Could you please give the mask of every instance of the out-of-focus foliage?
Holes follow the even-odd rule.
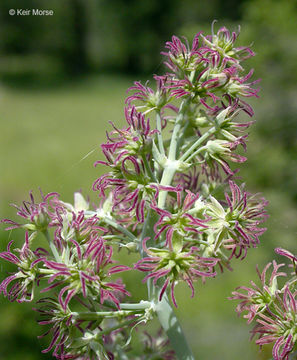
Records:
[[[122,123],[125,89],[141,76],[145,80],[153,73],[160,73],[161,59],[159,53],[172,34],[192,36],[199,30],[209,32],[212,19],[218,19],[217,27],[225,25],[234,29],[240,24],[242,29],[240,38],[241,44],[252,44],[257,56],[249,61],[255,72],[254,78],[262,78],[260,98],[254,102],[257,124],[251,128],[248,163],[243,166],[241,172],[252,191],[261,191],[270,202],[268,228],[259,249],[251,251],[245,263],[236,263],[234,273],[227,273],[203,286],[197,286],[198,299],[190,300],[182,295],[186,289],[181,288],[177,294],[179,306],[178,312],[197,358],[229,360],[271,359],[271,350],[266,349],[260,354],[254,345],[249,343],[248,327],[234,313],[235,304],[225,300],[236,287],[256,278],[255,264],[263,265],[272,259],[274,247],[281,246],[292,250],[296,249],[296,152],[297,125],[295,120],[296,106],[296,44],[297,0],[233,0],[185,1],[117,0],[0,0],[0,77],[2,81],[0,92],[0,163],[1,169],[0,184],[0,217],[13,217],[13,210],[7,206],[11,202],[20,203],[32,188],[37,193],[39,185],[45,192],[58,190],[66,201],[71,201],[71,194],[82,186],[83,191],[91,193],[91,184],[101,170],[92,168],[92,164],[98,157],[99,145],[104,139],[104,130],[109,128],[108,121],[113,121],[118,125]],[[36,315],[30,310],[33,305],[7,304],[7,300],[0,297],[0,360],[34,360],[51,358],[40,354],[40,349],[45,343],[40,344],[36,337],[43,330],[35,325]],[[55,13],[52,17],[32,17],[8,16],[8,9],[21,7],[54,9]],[[20,232],[7,233],[0,231],[0,252],[5,249],[9,238],[18,239]],[[118,75],[93,77],[90,73],[104,71],[134,73],[128,79]],[[88,78],[80,82],[74,77],[87,74]],[[5,272],[10,270],[1,260],[0,269]],[[49,89],[44,86],[58,83],[60,88]],[[37,83],[43,87],[31,88]],[[129,279],[132,288],[135,279]],[[14,88],[25,83],[26,87]],[[135,72],[147,74],[139,76]]]
[[[181,1],[177,0],[147,0],[143,1],[133,0],[48,0],[2,0],[0,4],[0,50],[2,54],[0,62],[0,78],[7,80],[46,83],[55,83],[66,77],[82,75],[90,71],[106,70],[149,74],[157,71],[160,60],[159,53],[165,41],[183,25],[190,23],[210,23],[214,18],[223,19],[241,19],[241,6],[247,0],[228,0],[223,2],[219,0],[200,1],[190,0]],[[50,9],[54,11],[54,16],[10,16],[8,11],[12,9]]]
[[[262,80],[262,95],[258,107],[257,116],[259,120],[257,124],[258,133],[263,139],[268,139],[271,146],[271,153],[266,154],[259,148],[256,165],[258,170],[258,181],[261,186],[275,186],[276,178],[280,190],[288,193],[293,200],[297,203],[297,182],[296,178],[297,164],[297,125],[296,120],[297,104],[296,100],[297,92],[297,49],[296,45],[297,35],[296,25],[297,21],[297,0],[291,0],[277,1],[273,0],[254,0],[245,6],[243,26],[246,27],[242,37],[244,42],[248,38],[254,39],[254,49],[257,55],[250,63],[256,69],[256,73]],[[275,168],[274,176],[269,178],[267,168],[268,163]],[[271,156],[275,151],[282,152],[282,156]],[[278,160],[282,157],[283,164]]]
[[[3,80],[10,80],[21,82],[28,82],[37,81],[41,83],[56,82],[67,76],[79,75],[86,72],[89,68],[87,51],[88,21],[89,1],[73,0],[66,0],[62,2],[57,0],[46,1],[26,0],[22,1],[14,0],[3,0],[0,4],[0,49],[1,53],[0,68],[0,75]],[[55,11],[53,16],[28,16],[22,15],[9,16],[9,9],[47,9]]]

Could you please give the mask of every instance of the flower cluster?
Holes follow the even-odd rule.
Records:
[[[181,248],[181,240],[174,241],[175,244],[168,249],[147,248],[145,243],[147,239],[144,239],[143,247],[144,251],[150,256],[139,260],[135,267],[138,270],[146,272],[150,272],[144,279],[146,282],[149,278],[153,279],[153,284],[156,285],[158,280],[165,277],[164,285],[163,283],[159,296],[160,302],[168,286],[170,285],[171,291],[171,297],[174,304],[177,308],[177,305],[174,294],[174,288],[178,280],[183,280],[188,284],[192,291],[192,298],[194,295],[193,279],[197,278],[214,277],[216,274],[213,267],[217,264],[218,259],[208,257],[204,258],[199,255],[199,249],[193,246],[189,250]]]
[[[226,28],[221,28],[217,33],[210,36],[204,36],[199,32],[195,37],[191,47],[175,36],[172,37],[172,41],[166,43],[167,53],[163,53],[167,58],[166,64],[171,72],[162,78],[167,80],[171,95],[178,97],[185,97],[190,96],[208,108],[207,102],[210,101],[216,102],[222,95],[229,96],[233,99],[239,98],[240,103],[245,104],[240,98],[257,96],[258,90],[252,87],[259,80],[248,82],[253,73],[252,69],[247,75],[241,75],[242,69],[241,62],[254,54],[249,48],[238,48],[234,47],[235,42],[238,35],[234,31],[231,36],[229,32]]]
[[[257,246],[259,242],[259,236],[267,229],[258,226],[264,222],[267,217],[265,209],[268,201],[255,195],[250,195],[229,179],[230,196],[225,192],[227,208],[222,205],[213,197],[209,196],[210,202],[199,206],[204,207],[205,212],[210,218],[208,225],[209,229],[207,231],[208,238],[212,238],[213,242],[208,241],[215,253],[219,249],[221,245],[226,249],[231,250],[230,259],[234,256],[245,258],[248,248]],[[208,247],[207,251],[211,251]]]
[[[0,257],[5,260],[8,261],[17,266],[18,270],[19,271],[5,278],[0,285],[0,293],[2,292],[11,301],[15,301],[21,302],[28,301],[32,301],[34,294],[34,287],[36,283],[41,277],[39,266],[45,259],[45,257],[48,253],[45,249],[39,248],[35,250],[30,250],[30,244],[35,234],[31,234],[30,238],[28,232],[26,232],[24,246],[20,249],[16,249],[13,253],[10,249],[14,240],[10,241],[7,247],[7,251],[1,252]],[[19,253],[18,257],[14,252]]]
[[[50,223],[51,219],[54,214],[55,203],[59,195],[58,193],[49,193],[45,197],[40,189],[42,202],[36,203],[32,192],[30,192],[30,201],[24,201],[23,206],[19,206],[12,204],[17,210],[17,215],[28,221],[26,224],[21,224],[16,222],[9,219],[3,219],[1,222],[7,223],[10,226],[5,229],[8,230],[19,228],[23,228],[32,231],[45,231]]]
[[[6,252],[0,253],[1,257],[18,266],[19,272],[3,281],[1,288],[6,294],[8,283],[16,279],[22,279],[21,290],[14,286],[10,291],[10,298],[14,300],[12,293],[16,294],[17,289],[20,297],[19,301],[25,299],[24,294],[30,292],[33,298],[33,294],[30,289],[33,283],[47,280],[48,286],[40,291],[45,292],[60,286],[59,301],[61,305],[65,310],[73,295],[80,294],[86,298],[91,294],[99,297],[102,304],[106,299],[112,300],[118,307],[119,301],[114,293],[130,294],[125,290],[124,285],[119,282],[112,282],[110,276],[115,273],[128,270],[129,266],[121,265],[110,266],[115,262],[112,258],[112,248],[103,237],[107,230],[98,225],[98,220],[97,216],[86,217],[84,210],[72,209],[56,197],[51,206],[50,212],[44,204],[34,204],[34,208],[40,209],[40,213],[46,220],[47,227],[33,227],[37,223],[36,219],[37,215],[28,219],[32,223],[26,225],[27,229],[32,224],[32,229],[45,233],[49,236],[49,228],[54,228],[54,238],[50,243],[52,255],[46,249],[38,248],[32,251],[34,232],[30,238],[27,231],[24,247],[20,250],[11,250],[11,242]],[[20,252],[19,259],[13,252]],[[3,221],[11,223],[10,219]]]
[[[71,327],[69,323],[72,317],[69,307],[74,299],[80,303],[85,299],[94,299],[102,306],[107,302],[112,303],[114,310],[120,307],[120,302],[126,295],[130,295],[121,279],[113,280],[113,275],[129,269],[128,265],[115,264],[113,257],[113,250],[105,236],[109,231],[101,225],[96,215],[87,215],[88,204],[79,193],[75,194],[74,206],[60,201],[57,193],[44,196],[42,204],[37,204],[31,195],[32,204],[24,202],[24,208],[18,208],[18,214],[29,222],[24,225],[18,224],[7,219],[2,221],[10,225],[24,227],[26,230],[24,246],[20,249],[12,249],[12,240],[8,245],[7,250],[0,253],[1,258],[17,266],[17,272],[4,279],[0,285],[0,291],[11,301],[33,301],[35,288],[40,287],[40,293],[45,293],[57,291],[57,301],[51,300],[46,300],[47,304],[55,305],[59,310],[59,317],[52,330],[53,339],[47,351],[55,348],[53,355],[60,358],[57,351],[64,352],[64,342],[70,337],[64,332]],[[47,249],[39,247],[35,244],[38,232],[44,234],[50,242]],[[49,203],[45,203],[44,199],[51,199]],[[53,233],[53,240],[49,235]],[[65,331],[60,330],[62,325]],[[28,235],[31,229],[32,234]]]
[[[37,323],[50,328],[38,338],[42,338],[52,333],[52,339],[48,347],[41,352],[46,353],[53,350],[53,355],[58,359],[78,359],[93,360],[97,359],[114,360],[114,355],[108,349],[107,345],[114,336],[112,332],[104,331],[101,326],[98,328],[98,320],[93,319],[86,322],[83,318],[78,318],[77,313],[71,312],[69,308],[64,309],[52,298],[45,298],[37,302],[39,306],[36,310],[40,315],[40,319]]]
[[[267,216],[265,209],[267,202],[258,195],[250,194],[234,175],[239,171],[233,166],[246,160],[238,151],[239,146],[246,150],[247,129],[253,122],[241,120],[239,115],[252,116],[254,112],[246,99],[259,96],[252,80],[253,71],[244,72],[243,61],[254,54],[249,48],[235,46],[238,34],[223,27],[211,35],[196,34],[191,45],[175,36],[166,45],[165,62],[168,72],[154,76],[156,87],[136,81],[128,91],[124,113],[126,125],[122,130],[113,124],[106,141],[101,147],[105,159],[97,161],[95,165],[105,165],[109,170],[94,181],[93,188],[100,200],[91,207],[80,193],[75,193],[73,205],[61,201],[57,193],[43,194],[41,203],[36,203],[31,193],[31,202],[24,202],[22,207],[17,207],[17,214],[26,220],[25,224],[5,219],[8,229],[20,227],[27,230],[24,247],[20,250],[8,248],[0,257],[16,265],[18,272],[7,277],[0,285],[0,289],[10,300],[25,301],[32,300],[37,287],[49,296],[41,301],[42,324],[51,326],[52,341],[46,351],[53,350],[53,355],[60,359],[103,359],[126,358],[124,344],[129,345],[132,330],[140,323],[145,323],[157,314],[163,328],[169,336],[177,357],[193,358],[177,320],[172,320],[174,315],[168,301],[167,292],[176,307],[175,286],[180,282],[186,282],[194,297],[194,281],[216,277],[217,269],[230,268],[230,260],[236,258],[245,258],[248,249],[258,245],[260,235],[266,230],[260,226]],[[144,280],[148,289],[148,301],[124,304],[123,299],[130,294],[121,278],[114,277],[126,270],[145,273]],[[161,359],[175,359],[174,352],[165,348],[168,340],[162,340],[148,337],[144,359],[157,358],[148,356],[153,352]],[[122,248],[140,255],[134,263],[117,263],[113,255]],[[292,309],[294,294],[290,289],[285,292],[286,309]],[[46,248],[36,247],[40,233],[49,241]],[[291,340],[283,346],[291,348]],[[179,349],[178,338],[184,346]],[[263,308],[254,306],[253,312]]]
[[[243,286],[237,288],[230,299],[241,300],[236,309],[240,315],[243,311],[249,323],[257,322],[252,331],[253,336],[259,335],[255,343],[261,346],[270,343],[274,343],[272,352],[274,360],[288,360],[291,353],[296,350],[297,340],[297,288],[296,290],[297,275],[296,271],[297,257],[288,251],[280,248],[278,248],[274,251],[290,260],[291,264],[289,266],[295,268],[292,274],[279,270],[286,264],[278,264],[274,261],[266,265],[262,273],[257,270],[261,283],[260,287],[251,280],[251,288]],[[280,286],[279,276],[287,278],[284,284]],[[269,268],[271,270],[269,279],[267,279]]]

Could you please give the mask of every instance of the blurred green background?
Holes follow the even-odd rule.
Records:
[[[244,262],[234,262],[234,271],[221,275],[203,285],[198,284],[196,299],[190,299],[190,292],[181,285],[177,288],[178,314],[197,359],[218,360],[235,360],[270,359],[271,348],[264,348],[262,352],[249,340],[249,327],[234,313],[235,303],[227,300],[234,288],[256,278],[255,267],[257,263],[262,267],[274,257],[273,248],[280,245],[296,252],[297,204],[296,179],[297,125],[293,115],[296,111],[297,48],[296,44],[297,0],[183,0],[96,0],[1,0],[0,7],[0,184],[0,217],[16,218],[10,203],[21,203],[32,189],[36,194],[40,186],[44,192],[57,191],[65,201],[72,201],[73,192],[81,189],[92,197],[91,185],[102,170],[93,168],[94,161],[102,157],[99,146],[105,138],[105,130],[111,128],[107,121],[123,124],[123,108],[126,90],[134,80],[145,80],[164,70],[159,53],[173,34],[191,36],[202,29],[209,34],[212,20],[218,19],[217,27],[225,25],[233,30],[240,24],[242,29],[239,44],[251,45],[257,56],[246,65],[255,68],[255,78],[262,78],[261,98],[254,102],[256,124],[251,129],[248,150],[248,162],[242,166],[241,175],[251,191],[261,191],[270,202],[268,228],[258,249],[251,250]],[[31,311],[32,304],[11,304],[0,296],[0,359],[11,360],[51,359],[49,355],[39,353],[46,343],[35,338],[45,330],[35,325],[36,314]],[[12,9],[54,9],[54,15],[46,17],[28,16],[9,16],[8,11]],[[0,251],[5,250],[8,239],[21,239],[22,231],[4,232],[3,226],[0,231]],[[1,260],[1,281],[11,269]],[[128,277],[128,289],[132,289],[138,280]]]

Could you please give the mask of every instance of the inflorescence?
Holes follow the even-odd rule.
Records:
[[[176,307],[175,288],[178,283],[185,281],[194,297],[194,281],[215,277],[218,271],[231,268],[230,262],[235,258],[244,259],[248,250],[259,245],[259,236],[266,230],[261,225],[267,217],[265,209],[267,202],[261,196],[250,194],[234,175],[239,171],[234,166],[245,161],[238,149],[246,150],[247,130],[253,121],[241,121],[241,115],[252,117],[254,112],[248,101],[250,97],[258,97],[257,81],[250,81],[253,71],[246,72],[243,67],[244,60],[255,55],[248,47],[235,46],[238,34],[223,27],[211,35],[196,34],[191,45],[175,36],[166,44],[165,63],[168,70],[164,75],[154,75],[156,87],[136,81],[128,91],[125,111],[126,127],[119,129],[113,123],[105,144],[100,145],[106,160],[96,162],[95,166],[104,165],[109,170],[94,182],[93,187],[99,198],[98,205],[90,205],[79,192],[74,194],[74,205],[63,202],[57,193],[41,194],[42,201],[37,204],[31,193],[29,202],[25,201],[22,206],[16,206],[21,222],[4,219],[8,229],[21,228],[25,230],[25,242],[21,249],[12,249],[12,241],[0,257],[16,265],[17,271],[2,281],[0,291],[11,301],[32,301],[37,290],[46,297],[39,299],[37,310],[41,316],[40,324],[48,327],[45,335],[52,334],[52,339],[45,352],[52,351],[57,359],[128,359],[131,332],[135,327],[152,319],[169,295]],[[249,321],[258,316],[258,324],[253,332],[260,335],[259,345],[275,340],[274,359],[287,359],[278,354],[292,350],[297,334],[290,327],[296,312],[294,281],[280,291],[276,291],[275,284],[279,266],[274,263],[271,283],[263,291],[256,287],[245,295],[233,295],[244,299],[238,311],[248,310]],[[117,276],[126,271],[145,272],[144,282],[148,285],[148,300],[135,304],[122,302],[137,289],[127,289],[123,279]],[[143,352],[139,359],[153,359],[157,352],[162,359],[179,359],[178,345],[171,344],[176,352],[166,348],[169,343],[158,334],[156,338],[146,333]],[[121,264],[114,259],[115,250],[124,248],[140,255],[136,264]],[[48,246],[38,248],[38,234],[43,234],[48,242]],[[270,306],[269,297],[273,296],[279,305]],[[286,319],[286,328],[282,327],[282,319]]]
[[[266,265],[261,273],[257,267],[257,271],[260,281],[259,287],[255,282],[251,281],[251,287],[241,286],[234,291],[230,299],[235,300],[241,300],[236,309],[239,315],[244,312],[248,323],[256,323],[251,331],[252,337],[259,336],[255,343],[261,346],[266,344],[273,343],[273,356],[274,360],[288,360],[290,355],[296,350],[297,334],[297,293],[296,289],[297,275],[297,257],[288,251],[281,248],[276,248],[275,252],[290,261],[285,271],[279,270],[284,267],[284,263],[279,264],[274,260]],[[279,280],[285,277],[286,281]]]

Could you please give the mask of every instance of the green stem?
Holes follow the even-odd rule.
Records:
[[[90,312],[72,312],[72,316],[77,319],[89,321],[90,320],[97,320],[101,318],[113,318],[123,316],[127,316],[132,315],[138,312],[143,312],[143,310],[133,310],[135,311],[129,310],[121,310],[117,311],[110,311]]]
[[[183,124],[184,116],[186,110],[189,102],[189,100],[185,101],[185,99],[181,104],[177,118],[174,127],[169,148],[168,159],[169,161],[169,165],[165,167],[162,176],[160,184],[165,186],[170,185],[177,169],[174,165],[176,158],[177,148],[179,143],[179,139],[181,135],[181,129]],[[163,208],[165,205],[167,195],[167,191],[161,190],[159,196],[158,203],[158,207]]]
[[[52,240],[51,241],[50,235],[48,231],[49,230],[45,230],[44,232],[43,230],[43,233],[47,240],[49,244],[51,250],[54,257],[57,262],[61,262],[61,259],[56,247]]]
[[[188,345],[184,334],[180,324],[170,304],[166,292],[163,296],[162,300],[159,302],[159,293],[153,285],[151,280],[147,282],[149,298],[155,300],[155,309],[161,325],[168,337],[178,359],[179,360],[194,360],[194,357],[189,346]],[[188,104],[188,102],[182,102],[179,113],[177,117],[171,140],[169,150],[168,158],[173,164],[176,160],[178,148],[181,144],[181,131],[183,123],[184,114]],[[161,184],[165,186],[171,185],[176,169],[173,165],[165,168],[162,175]],[[167,191],[161,191],[159,195],[158,204],[159,207],[164,208],[167,194]],[[150,232],[154,232],[152,228]]]
[[[52,269],[48,269],[38,268],[38,272],[42,274],[48,275],[52,275],[53,274],[53,270]]]
[[[148,301],[142,301],[139,303],[120,303],[120,308],[123,310],[135,310],[133,311],[143,310],[147,309],[153,306],[152,302]]]
[[[172,167],[168,167],[164,169],[164,170],[161,181],[161,185],[165,185],[164,186],[171,184],[172,181],[176,171],[176,168]],[[168,192],[164,190],[161,190],[159,194],[158,203],[158,207],[160,208],[164,208],[166,200],[167,194]]]
[[[154,301],[155,305],[154,309],[156,312],[161,325],[166,333],[177,356],[178,360],[194,360],[194,357],[188,345],[180,324],[172,309],[166,294],[164,294],[162,300],[159,302],[159,292],[153,284],[151,280],[147,280],[148,296],[150,300]],[[184,115],[189,101],[183,101],[180,107],[179,113],[177,117],[173,131],[168,154],[169,166],[165,167],[162,176],[161,185],[167,186],[170,185],[177,170],[175,164],[178,148],[181,144],[181,130],[183,125]],[[158,218],[157,214],[150,209],[141,235],[141,239],[149,237],[152,242],[154,236],[154,225]],[[158,202],[158,206],[162,208],[165,206],[167,191],[160,191]],[[143,258],[143,250],[141,245],[140,247],[140,253]],[[159,146],[161,152],[161,139],[158,138]]]
[[[128,237],[131,241],[138,242],[138,239],[128,230],[113,220],[112,218],[108,217],[103,217],[102,219],[98,219],[109,225],[110,225],[120,232],[121,232]],[[96,215],[98,214],[94,211],[86,211],[87,215]]]
[[[155,309],[159,320],[161,325],[166,333],[170,341],[171,345],[174,350],[178,360],[194,360],[194,357],[190,348],[188,344],[180,324],[169,302],[168,298],[166,294],[164,294],[162,300],[157,303]]]
[[[190,147],[180,158],[179,160],[182,161],[186,161],[187,157],[191,155],[191,153],[205,141],[210,136],[215,133],[217,129],[214,127],[213,127],[210,129],[204,134],[193,144]]]
[[[158,293],[150,278],[147,282],[148,294],[149,299],[153,300],[155,304],[155,310],[159,319],[161,325],[164,330],[165,331],[178,358],[178,360],[194,360],[191,350],[188,345],[184,334],[180,324],[172,309],[171,305],[169,303],[168,298],[166,294],[163,295],[162,301],[158,300]],[[153,238],[153,225],[156,221],[156,215],[151,209],[144,225],[142,234],[142,238],[148,237]],[[135,304],[120,304],[121,309],[127,309],[131,306],[135,309]],[[140,302],[138,306],[148,306],[152,302]],[[143,251],[141,248],[141,254],[143,257]]]
[[[151,281],[147,281],[149,297],[154,303],[154,310],[158,317],[160,323],[163,329],[166,333],[173,349],[174,350],[178,360],[194,360],[194,357],[185,337],[184,333],[178,319],[175,314],[169,302],[166,292],[164,293],[161,302],[159,299],[160,292],[160,288],[156,288]]]
[[[127,316],[132,315],[138,313],[142,313],[147,309],[151,308],[153,305],[153,303],[148,301],[142,301],[139,303],[121,303],[120,305],[120,309],[122,310],[112,311],[89,312],[72,312],[72,316],[78,319],[87,320],[96,320],[99,318],[103,317],[108,318],[112,318],[122,316]]]
[[[185,126],[182,132],[182,133],[179,138],[177,144],[177,150],[178,152],[186,136],[188,128],[190,127],[190,122],[188,121]]]
[[[158,219],[158,217],[157,213],[153,211],[154,210],[150,208],[148,211],[148,214],[145,221],[142,229],[141,238],[141,242],[139,245],[141,257],[147,256],[144,254],[142,246],[142,240],[148,237],[149,238],[150,238],[147,243],[147,244],[149,247],[152,243],[153,245],[154,233],[154,226]]]
[[[157,213],[153,211],[154,210],[150,208],[142,230],[141,237],[141,243],[139,249],[140,254],[142,258],[146,255],[143,250],[142,243],[143,239],[148,238],[147,245],[148,247],[153,244],[154,238],[154,226],[157,221],[158,217]],[[151,278],[147,280],[148,299],[153,299],[152,294],[152,287],[153,287]]]
[[[184,100],[181,104],[178,116],[177,116],[176,120],[171,139],[169,150],[168,159],[171,160],[175,160],[176,158],[176,154],[178,139],[179,139],[183,122],[184,114],[187,107],[188,101]]]
[[[151,168],[145,155],[144,153],[142,156],[142,157],[145,169],[146,169],[147,173],[148,174],[152,181],[157,182],[156,178]]]
[[[110,225],[127,236],[127,237],[133,241],[138,241],[138,239],[128,230],[116,222],[111,219],[111,218],[106,217],[102,220],[106,223]]]
[[[205,150],[206,146],[202,146],[204,147],[201,147],[192,153],[186,160],[187,163],[189,163],[191,159],[197,155],[202,151]]]
[[[157,136],[159,148],[160,153],[163,155],[165,155],[165,151],[163,141],[162,133],[161,118],[159,109],[156,113],[156,127],[158,131]]]

